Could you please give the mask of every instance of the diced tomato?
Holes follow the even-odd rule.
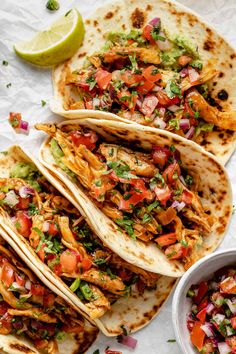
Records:
[[[9,117],[9,121],[13,128],[15,129],[19,128],[21,123],[22,117],[20,113],[10,112]]]
[[[191,193],[186,190],[184,190],[181,197],[182,201],[183,202],[188,205],[192,203],[192,197],[193,197]]]
[[[15,279],[18,285],[20,286],[24,286],[26,282],[25,279],[24,279],[19,275],[16,273],[15,274]]]
[[[119,206],[119,210],[130,210],[134,206],[145,199],[146,197],[146,193],[142,192],[139,193],[139,192],[132,191],[130,192],[131,196],[130,195],[129,199],[126,200],[122,198],[120,201]]]
[[[52,308],[54,306],[55,300],[55,296],[53,294],[49,294],[43,297],[43,303],[44,307],[48,308]]]
[[[133,74],[130,70],[126,70],[125,72],[120,75],[122,81],[123,81],[129,86],[133,85],[140,82],[142,79],[142,75],[138,74]]]
[[[174,260],[180,259],[186,257],[187,254],[189,249],[188,247],[184,247],[182,244],[178,243],[175,244],[170,246],[166,248],[165,253],[165,254],[169,259]]]
[[[0,316],[3,316],[7,311],[10,307],[10,306],[7,302],[3,301],[1,301],[0,304]]]
[[[162,174],[163,177],[166,183],[173,184],[175,184],[179,177],[181,173],[181,171],[178,163],[177,162],[173,162],[175,163],[169,165],[164,171]]]
[[[128,107],[132,113],[133,112],[134,112],[138,96],[136,95],[131,95],[131,93],[127,90],[125,91],[121,91],[117,92],[117,96],[121,103]],[[125,101],[124,99],[125,97]]]
[[[226,340],[226,342],[230,347],[233,351],[232,354],[235,354],[236,348],[236,336],[234,335],[235,336],[228,337]]]
[[[29,208],[29,204],[31,203],[32,199],[32,197],[29,197],[23,198],[19,196],[18,197],[19,201],[17,205],[16,204],[16,208],[20,209],[24,209],[24,210]]]
[[[112,78],[112,74],[107,71],[100,68],[99,68],[96,73],[95,76],[96,81],[98,85],[101,90],[106,90],[106,89],[110,83],[110,82]]]
[[[192,58],[186,55],[183,55],[179,57],[178,60],[179,65],[184,66],[185,66],[190,62],[192,61]]]
[[[153,162],[156,164],[162,169],[167,162],[169,157],[170,157],[171,153],[169,149],[164,147],[156,146],[153,147],[154,151],[152,157],[153,155]]]
[[[205,333],[201,328],[202,323],[200,321],[196,321],[194,324],[190,337],[192,344],[200,351],[202,350],[204,343],[205,335],[206,337]]]
[[[171,105],[175,105],[179,104],[181,100],[180,99],[180,98],[176,96],[177,97],[169,98],[168,95],[162,90],[161,90],[157,92],[157,97],[160,105],[166,107],[167,107]]]
[[[153,65],[152,65],[148,67],[143,71],[143,73],[142,74],[145,79],[151,82],[155,82],[161,79],[161,73],[159,73],[157,68]]]
[[[200,321],[201,323],[205,323],[206,317],[206,308],[202,309],[201,312],[200,310],[196,316]]]
[[[6,286],[8,289],[11,286],[15,279],[14,271],[10,264],[6,263],[5,263],[2,268],[1,280]]]
[[[158,100],[156,96],[152,95],[147,95],[144,99],[142,106],[140,110],[145,116],[150,117],[154,111],[158,103]]]
[[[234,330],[235,329],[236,331],[236,316],[230,319],[231,323],[231,324]]]
[[[168,186],[163,187],[165,188],[160,188],[156,186],[154,189],[154,191],[158,200],[159,200],[161,204],[165,206],[167,201],[169,200],[172,194],[172,193]]]
[[[28,238],[31,232],[32,222],[28,215],[23,211],[17,211],[16,216],[14,223],[17,230],[21,235],[27,238]]]
[[[60,263],[62,267],[62,271],[66,273],[72,273],[76,271],[77,267],[77,262],[78,264],[77,257],[76,253],[69,250],[65,250],[60,256]]]
[[[37,254],[42,261],[44,262],[46,255],[44,248],[46,247],[46,245],[44,242],[41,247],[38,251]]]
[[[87,258],[83,258],[85,259],[82,259],[81,264],[82,269],[83,267],[83,271],[86,271],[90,269],[92,265],[92,263],[91,259]]]
[[[151,24],[147,24],[143,29],[143,37],[147,39],[151,44],[155,44],[155,40],[153,38],[151,33],[153,29],[153,26]]]
[[[146,81],[143,82],[145,83],[140,83],[142,84],[138,86],[137,89],[138,93],[145,95],[146,94],[150,91],[152,90],[155,85],[156,84],[150,81],[146,80]]]
[[[231,294],[236,294],[236,282],[234,278],[233,277],[229,277],[225,279],[218,285],[220,286],[220,290],[222,293]]]
[[[96,134],[97,133],[91,132],[87,133],[84,135],[79,131],[75,131],[70,134],[70,138],[71,137],[73,143],[77,146],[81,145],[81,144],[86,146],[88,149],[92,151],[96,146],[95,142],[96,142],[98,138]]]
[[[62,273],[62,268],[61,264],[56,264],[55,266],[54,264],[53,271],[57,276],[60,276]]]
[[[196,83],[197,83],[200,77],[200,75],[194,68],[190,67],[189,66],[188,71],[189,79],[191,84]]]
[[[93,101],[91,100],[87,100],[86,98],[85,103],[86,110],[87,109],[92,110],[93,108]]]
[[[34,344],[37,349],[47,349],[48,347],[48,340],[40,339],[34,339]]]
[[[206,308],[209,302],[207,298],[206,299],[202,299],[204,300],[199,304],[198,308],[198,312],[199,312],[205,308]]]
[[[161,236],[156,238],[155,241],[156,242],[157,242],[159,246],[163,247],[168,246],[175,243],[177,241],[176,234],[174,233],[168,233],[170,234],[161,235]]]
[[[194,297],[194,301],[196,304],[200,304],[200,303],[205,296],[208,290],[208,287],[207,282],[203,281],[199,284],[199,286],[198,291],[196,296]]]
[[[42,285],[38,284],[31,283],[31,291],[32,295],[38,295],[43,296],[45,292],[45,288]]]
[[[8,334],[11,332],[12,328],[12,322],[13,316],[7,313],[6,314],[1,320],[0,318],[0,321],[1,333]],[[2,332],[3,331],[5,332]]]
[[[48,233],[49,235],[53,236],[57,235],[59,230],[58,229],[57,224],[54,222],[49,222],[49,226]]]

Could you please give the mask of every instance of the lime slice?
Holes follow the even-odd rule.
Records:
[[[85,31],[83,21],[81,15],[76,9],[72,9],[52,24],[50,28],[36,34],[30,41],[24,42],[14,45],[14,49],[18,56],[33,64],[41,66],[52,66],[62,62],[67,59],[73,56],[80,46],[83,40]]]

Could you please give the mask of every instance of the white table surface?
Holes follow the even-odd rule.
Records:
[[[60,0],[60,10],[50,14],[45,8],[46,0],[0,0],[0,150],[4,150],[13,143],[20,143],[36,155],[43,136],[38,132],[31,131],[29,136],[17,135],[9,125],[7,121],[9,111],[22,112],[24,118],[33,126],[35,122],[49,120],[60,119],[51,113],[48,107],[49,100],[52,95],[52,90],[49,70],[40,70],[29,66],[18,59],[13,52],[12,45],[17,41],[27,38],[37,30],[43,29],[60,14],[66,13],[72,7],[77,7],[84,16],[88,16],[97,6],[109,2],[105,0]],[[121,350],[123,354],[133,353],[138,354],[180,354],[177,343],[167,343],[168,339],[174,339],[174,335],[171,317],[171,308],[172,296],[171,296],[156,319],[147,327],[133,336],[139,340],[135,352],[117,344],[116,340],[110,340],[101,335],[88,353],[92,354],[98,347],[103,354],[107,344],[113,349]],[[179,0],[182,4],[186,5],[200,14],[208,21],[236,47],[236,0]],[[234,215],[228,232],[220,247],[222,249],[236,247],[236,216]],[[236,201],[236,154],[233,155],[227,167],[233,185],[234,199]],[[9,66],[2,66],[2,60],[9,61]],[[47,104],[42,108],[40,100],[45,100]],[[5,86],[11,82],[10,88]]]

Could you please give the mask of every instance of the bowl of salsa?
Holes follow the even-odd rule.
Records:
[[[172,316],[176,339],[183,353],[188,354],[200,353],[203,354],[227,354],[232,353],[236,354],[236,249],[228,249],[228,250],[217,252],[203,258],[190,268],[181,279],[178,284],[175,291],[172,306]]]

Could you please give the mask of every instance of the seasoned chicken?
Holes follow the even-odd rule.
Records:
[[[101,291],[95,286],[91,284],[88,284],[89,288],[92,292],[93,296],[93,300],[92,298],[91,301],[87,302],[85,306],[90,310],[90,313],[91,319],[98,318],[104,315],[105,312],[110,309],[110,305],[109,301]]]
[[[193,211],[189,209],[185,209],[183,212],[184,216],[190,220],[192,222],[198,224],[208,235],[211,231],[211,227],[208,222],[206,218],[202,218],[202,216],[200,216],[196,215]]]
[[[196,81],[191,82],[188,75],[187,77],[186,77],[182,80],[181,85],[182,92],[186,92],[191,87],[203,84],[208,81],[209,81],[216,76],[219,72],[215,69],[212,69],[208,70],[203,70]]]
[[[103,289],[108,291],[112,293],[121,295],[122,291],[124,291],[125,287],[125,285],[120,278],[116,276],[114,279],[111,279],[109,275],[104,272],[95,269],[91,269],[81,274],[80,279],[84,280],[90,283],[92,283],[98,286]]]
[[[51,202],[52,208],[58,210],[64,210],[68,212],[76,214],[78,211],[65,197],[61,196],[54,196]]]
[[[57,319],[56,317],[43,312],[36,307],[34,309],[32,306],[32,308],[24,310],[12,309],[8,309],[8,313],[13,316],[24,316],[36,319],[43,322],[50,323],[57,323]]]
[[[29,237],[30,243],[33,247],[34,248],[36,248],[37,247],[39,243],[41,238],[40,233],[41,230],[42,232],[44,220],[44,216],[40,215],[33,215],[32,218],[32,225],[31,232]]]
[[[194,110],[200,112],[200,115],[206,122],[211,123],[222,129],[227,129],[231,130],[236,131],[236,111],[226,112],[222,111],[222,112],[217,109],[216,107],[210,106],[206,100],[204,98],[198,91],[194,89],[186,95],[187,99],[192,101]]]
[[[160,57],[158,54],[157,50],[152,48],[129,47],[124,47],[114,46],[116,47],[112,47],[109,51],[104,53],[103,55],[103,59],[104,63],[112,63],[117,60],[120,59],[124,58],[126,56],[132,55],[136,55],[136,58],[141,61],[148,63],[155,64],[159,64],[161,61]]]
[[[155,165],[150,162],[150,154],[147,154],[139,152],[133,152],[132,150],[113,144],[106,144],[104,143],[100,145],[100,150],[101,154],[105,157],[107,161],[118,162],[116,161],[121,161],[129,166],[130,169],[140,176],[147,177],[153,177],[158,171]]]

